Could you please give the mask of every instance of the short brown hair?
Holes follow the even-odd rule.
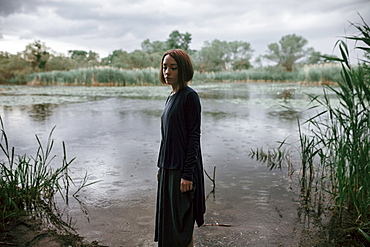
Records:
[[[165,56],[169,55],[174,58],[177,64],[178,72],[178,80],[179,88],[182,89],[187,86],[188,82],[192,80],[194,74],[194,70],[189,54],[184,51],[180,49],[174,49],[166,52],[163,54],[160,66],[159,78],[162,83],[162,84],[166,84],[164,77],[163,70],[163,61],[165,57]]]

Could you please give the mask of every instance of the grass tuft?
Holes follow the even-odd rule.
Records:
[[[62,164],[56,168],[54,163],[56,156],[51,154],[54,143],[52,136],[55,127],[51,130],[45,148],[36,134],[38,146],[35,156],[19,155],[15,155],[15,148],[9,146],[8,137],[5,131],[4,125],[1,116],[0,119],[1,131],[0,144],[1,151],[4,155],[4,160],[0,160],[0,172],[1,176],[0,183],[0,229],[4,229],[7,222],[23,215],[31,215],[45,220],[58,229],[72,230],[69,224],[65,222],[61,219],[56,201],[56,197],[61,197],[64,202],[68,205],[70,194],[69,196],[70,187],[75,185],[69,174],[69,169],[71,164],[75,159],[67,159],[66,143],[62,142],[63,150]],[[87,182],[87,176],[84,181],[77,189],[74,195],[83,188],[92,184]]]

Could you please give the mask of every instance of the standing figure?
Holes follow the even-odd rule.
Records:
[[[163,84],[172,86],[172,92],[167,98],[161,118],[161,140],[157,167],[159,168],[157,176],[158,184],[155,227],[155,240],[159,246],[184,247],[193,246],[193,234],[195,221],[199,227],[204,223],[205,204],[204,187],[204,180],[202,158],[200,145],[201,123],[201,106],[199,97],[196,91],[195,91],[187,85],[193,77],[194,71],[192,63],[188,54],[184,51],[180,49],[175,49],[166,52],[162,58],[159,79]]]

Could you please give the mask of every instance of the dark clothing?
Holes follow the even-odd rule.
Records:
[[[195,189],[184,193],[180,193],[180,183],[182,172],[179,170],[160,169],[159,174],[157,200],[155,241],[159,241],[159,246],[177,247],[188,246],[192,239],[195,220],[194,215],[193,199]]]
[[[158,159],[159,175],[157,201],[157,205],[155,237],[155,241],[159,241],[159,246],[183,246],[175,244],[177,240],[182,243],[188,242],[189,238],[193,234],[194,222],[195,220],[200,227],[204,223],[205,203],[203,165],[200,144],[201,110],[200,100],[197,93],[191,87],[185,87],[173,95],[168,97],[161,119],[161,131],[162,137]],[[181,178],[193,182],[193,190],[185,193],[181,193],[180,188],[180,182]]]
[[[161,119],[161,124],[162,138],[158,161],[158,168],[183,170],[183,174],[182,178],[189,181],[193,181],[194,168],[201,158],[200,144],[201,110],[200,100],[197,93],[189,87],[186,87],[172,96],[168,97]]]

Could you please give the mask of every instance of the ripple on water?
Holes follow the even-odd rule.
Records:
[[[111,176],[119,176],[120,174],[120,172],[114,171],[106,171],[105,174]]]
[[[110,200],[98,200],[94,202],[94,206],[98,208],[108,208],[112,206],[113,204],[114,203]]]
[[[113,184],[112,185],[120,187],[124,186],[126,183],[123,181],[115,181],[111,183]]]
[[[242,190],[250,190],[250,186],[248,185],[242,185],[241,189],[242,187]]]
[[[105,189],[113,187],[111,186],[113,185],[109,182],[100,182],[99,184],[98,182],[99,189]]]

